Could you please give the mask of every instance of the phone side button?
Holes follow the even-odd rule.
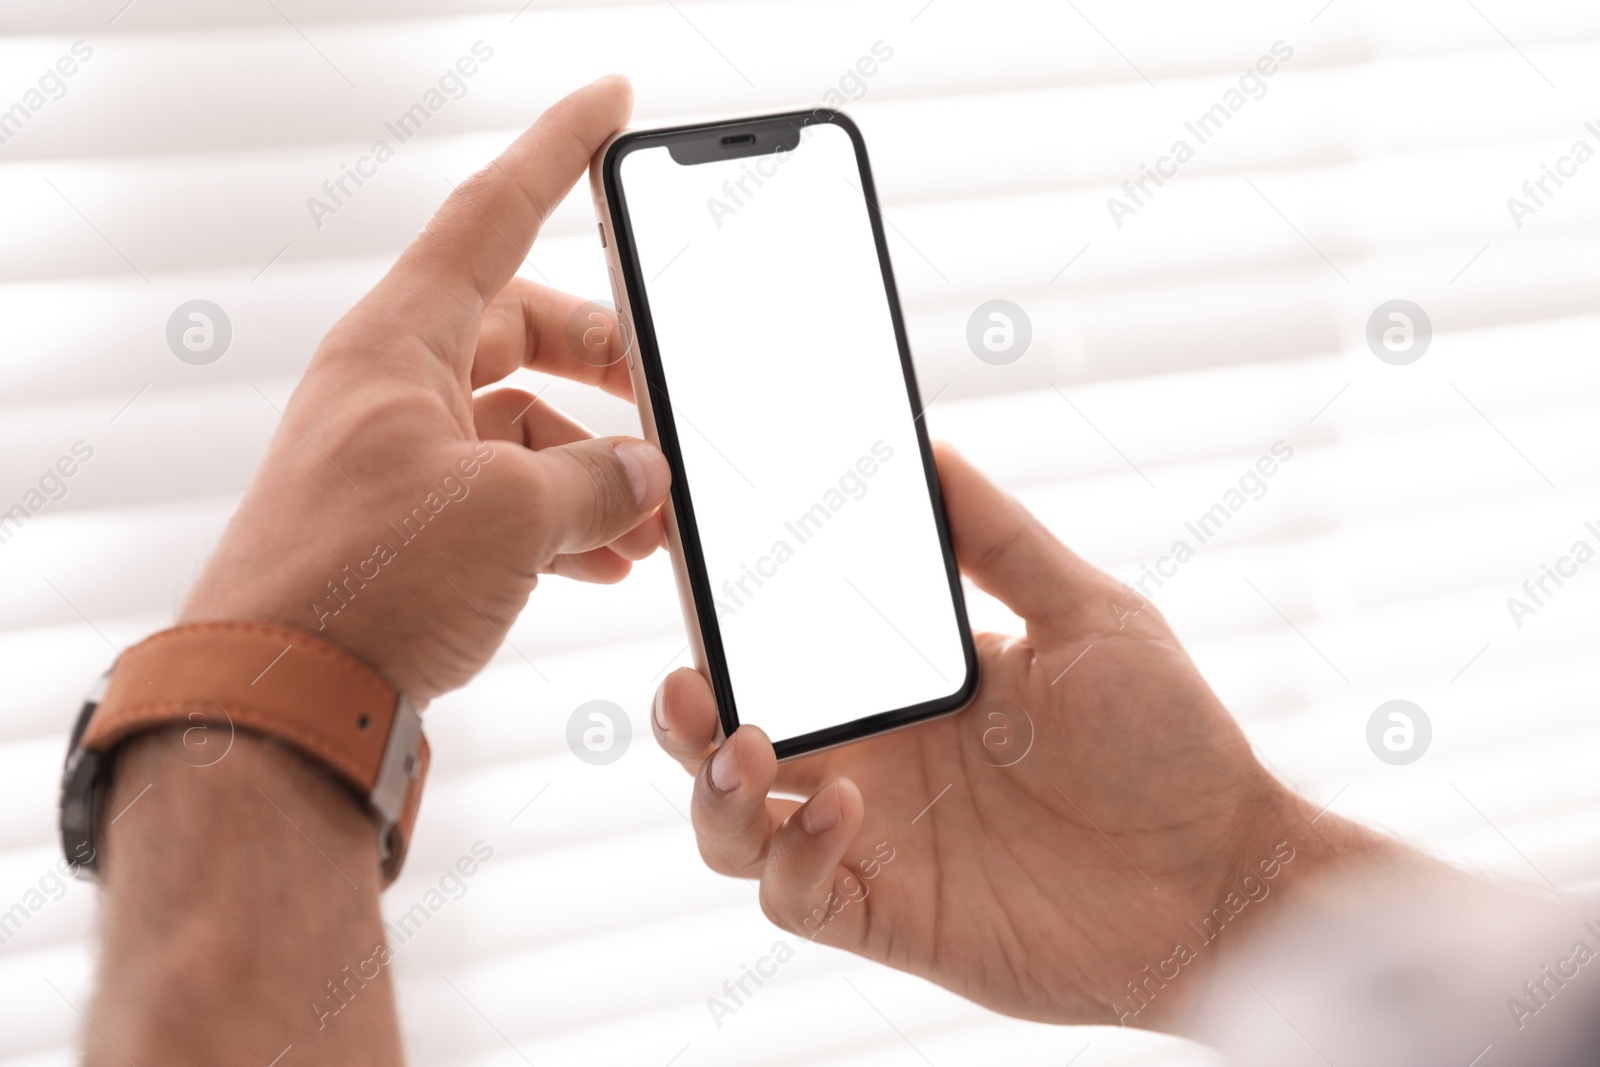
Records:
[[[620,309],[621,305],[620,292],[614,268],[608,266],[608,273],[610,286],[613,297],[613,304],[615,308]]]
[[[598,223],[597,225],[599,230],[600,242],[603,248],[607,247],[607,243],[605,233],[605,228],[603,223]]]
[[[634,366],[634,355],[632,345],[632,340],[625,321],[619,315],[619,336],[624,346],[627,365],[631,370]]]

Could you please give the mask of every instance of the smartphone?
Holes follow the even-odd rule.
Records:
[[[617,310],[621,358],[628,361],[644,432],[665,453],[674,479],[664,519],[694,660],[714,690],[724,737],[746,721],[767,731],[780,759],[798,756],[961,709],[978,687],[978,666],[864,143],[858,127],[839,111],[820,110],[618,134],[594,156],[590,177]]]

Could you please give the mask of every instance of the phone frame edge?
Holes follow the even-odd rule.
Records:
[[[775,113],[722,121],[621,132],[608,139],[592,157],[589,176],[592,198],[604,237],[608,267],[617,284],[613,294],[627,337],[630,375],[645,434],[681,470],[682,459],[670,410],[665,416],[672,429],[663,437],[657,414],[656,391],[666,397],[665,383],[652,384],[646,365],[645,341],[654,346],[653,328],[642,332],[633,310],[636,300],[649,312],[634,263],[622,254],[632,247],[631,227],[623,213],[617,172],[622,159],[633,149],[677,135],[700,134],[797,119],[801,126],[825,123],[839,126],[851,139],[873,235],[914,425],[963,653],[965,676],[955,690],[944,697],[878,713],[773,743],[779,761],[796,758],[917,724],[965,709],[980,686],[980,669],[936,464],[925,425],[918,384],[868,157],[859,127],[846,115],[831,108],[817,108],[807,111]],[[699,543],[688,486],[676,479],[663,513],[679,598],[695,666],[712,688],[718,711],[720,738],[737,730],[739,722],[709,584],[702,604],[686,549]],[[705,639],[708,613],[719,660],[715,667]],[[677,517],[685,508],[691,520],[685,525]]]

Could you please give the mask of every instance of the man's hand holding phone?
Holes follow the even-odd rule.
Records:
[[[544,573],[616,582],[661,543],[657,509],[668,492],[671,471],[653,445],[625,438],[599,439],[543,401],[515,388],[474,394],[523,366],[596,385],[627,399],[633,392],[620,363],[598,368],[568,344],[566,324],[582,300],[515,277],[547,215],[582,174],[592,151],[628,120],[632,92],[622,78],[607,78],[558,101],[491,166],[463,181],[385,277],[327,334],[295,391],[269,450],[182,613],[183,622],[268,623],[307,631],[343,648],[420,704],[467,681],[489,660]],[[304,753],[243,728],[233,734],[229,720],[225,758],[191,764],[189,729],[142,732],[119,745],[104,811],[134,813],[109,819],[100,874],[105,894],[100,988],[92,1010],[87,1062],[206,1063],[246,1061],[393,1065],[403,1060],[388,967],[363,973],[358,1000],[341,1001],[330,978],[387,960],[381,914],[379,838],[359,796]],[[335,693],[314,691],[307,708],[332,720],[346,712]],[[261,664],[261,675],[294,669],[293,660]]]
[[[627,80],[613,75],[557,102],[492,164],[462,182],[387,275],[327,334],[287,407],[284,422],[182,614],[182,621],[228,620],[276,623],[320,634],[356,655],[419,702],[463,685],[491,658],[544,572],[597,582],[616,582],[662,542],[655,510],[666,497],[671,473],[654,445],[623,438],[601,440],[546,402],[516,388],[473,394],[524,366],[596,386],[629,401],[633,393],[624,365],[572,349],[566,325],[583,300],[515,276],[547,216],[584,172],[591,152],[628,121],[633,96]]]
[[[1382,839],[1317,809],[1272,778],[1153,607],[1064,548],[1035,518],[948,447],[938,448],[938,464],[961,570],[979,587],[1004,602],[1026,622],[1026,636],[978,635],[983,685],[967,711],[779,765],[765,733],[746,725],[713,750],[718,720],[710,688],[695,670],[681,669],[667,678],[655,697],[655,731],[664,748],[696,776],[692,809],[701,855],[720,874],[759,879],[762,909],[780,928],[915,973],[1000,1012],[1047,1022],[1169,1026],[1181,1002],[1204,991],[1202,977],[1263,909],[1260,902],[1357,855],[1392,847]],[[1011,745],[1032,741],[1024,756],[984,745],[990,711],[1010,708]]]

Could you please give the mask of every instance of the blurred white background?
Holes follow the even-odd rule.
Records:
[[[569,88],[616,69],[634,78],[638,126],[817,105],[838,91],[868,136],[931,427],[1024,497],[1078,552],[1133,578],[1280,439],[1294,458],[1154,596],[1271,766],[1313,798],[1463,864],[1573,889],[1600,877],[1600,725],[1593,717],[1600,561],[1589,563],[1517,626],[1506,600],[1600,526],[1600,160],[1578,166],[1518,225],[1506,203],[1582,142],[1600,149],[1600,9],[1578,0],[1284,0],[1218,3],[986,0],[611,2],[604,0],[39,0],[0,6],[0,109],[18,103],[0,146],[0,510],[19,502],[78,440],[94,455],[0,550],[0,912],[23,899],[54,861],[55,788],[68,725],[84,688],[118,648],[167,623],[243,488],[318,337],[379,275],[447,191]],[[784,936],[759,916],[753,888],[703,871],[685,820],[689,782],[649,741],[649,694],[686,645],[668,566],[660,557],[615,589],[548,581],[490,669],[427,714],[436,761],[408,868],[385,902],[397,916],[480,839],[494,857],[405,947],[395,964],[410,1055],[417,1065],[609,1064],[1211,1064],[1211,1054],[1175,1040],[1106,1028],[1048,1028],[994,1016],[914,979],[809,946],[719,1027],[706,1002]],[[11,1067],[71,1063],[91,982],[94,890],[81,882],[35,911],[0,946],[0,1061]],[[1106,201],[1161,156],[1278,41],[1293,54],[1154,197],[1115,224]],[[526,272],[593,298],[608,291],[589,201],[580,192],[551,219]],[[567,716],[588,699],[615,700],[633,719],[633,745],[610,766],[587,766],[566,748]],[[181,363],[165,343],[168,315],[192,298],[216,302],[232,321],[229,351],[207,367]],[[1388,699],[1414,700],[1432,720],[1432,746],[1414,763],[1392,767],[1367,748],[1367,717]],[[1392,298],[1416,302],[1433,322],[1431,347],[1409,366],[1380,362],[1364,339],[1369,314]],[[999,297],[1026,310],[1034,341],[1014,364],[982,363],[964,340],[972,310]],[[384,130],[480,40],[493,57],[404,145]],[[334,213],[315,220],[306,203],[383,137],[396,153]],[[603,433],[637,425],[626,405],[556,382],[547,394]],[[79,40],[93,53],[56,89],[28,95]],[[893,51],[869,78],[850,73],[878,41]],[[975,623],[1005,628],[1005,612],[975,596]]]

